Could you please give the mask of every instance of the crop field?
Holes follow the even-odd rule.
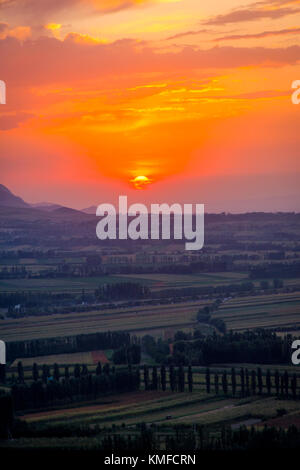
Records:
[[[242,330],[258,328],[293,327],[300,326],[300,293],[291,293],[289,294],[282,294],[260,295],[255,296],[231,299],[221,305],[217,312],[213,314],[213,318],[221,318],[225,323],[228,330]]]
[[[29,422],[37,422],[45,424],[62,424],[68,419],[68,423],[79,424],[109,426],[113,424],[130,427],[142,422],[149,424],[155,424],[169,426],[180,424],[195,424],[212,425],[242,423],[254,418],[258,423],[267,420],[271,420],[277,417],[279,409],[284,409],[286,413],[285,419],[300,412],[300,401],[281,399],[276,397],[262,396],[255,395],[247,398],[234,398],[221,395],[208,395],[204,392],[182,393],[177,393],[157,391],[142,391],[107,398],[89,405],[85,404],[78,406],[41,412],[24,414],[22,418]]]
[[[43,291],[80,293],[84,288],[86,292],[93,291],[102,284],[111,283],[124,282],[124,278],[119,276],[100,276],[96,277],[74,277],[66,278],[44,279],[18,279],[0,280],[0,291],[11,292],[22,290],[23,291]],[[131,282],[140,282],[140,279],[135,276],[131,278]],[[151,280],[145,280],[144,283],[152,284]]]
[[[152,290],[189,287],[214,286],[227,284],[238,283],[246,279],[247,279],[247,274],[234,272],[220,272],[216,273],[190,274],[163,274],[159,273],[155,274],[140,274],[140,282],[145,283],[153,282],[151,286]],[[126,279],[135,280],[136,275],[127,274],[120,276]]]
[[[198,310],[208,303],[204,301],[196,301],[177,304],[150,306],[88,312],[82,313],[56,314],[51,316],[29,317],[18,319],[6,319],[1,321],[1,338],[5,341],[14,341],[37,338],[65,336],[106,331],[127,331],[133,333],[145,333],[159,332],[163,337],[165,331],[171,328],[180,329],[195,326],[196,322],[196,315]]]
[[[11,364],[10,368],[16,368],[19,361],[21,360],[24,368],[31,367],[35,363],[39,366],[46,364],[51,366],[55,363],[59,365],[69,365],[80,364],[93,365],[98,363],[99,361],[103,364],[110,362],[108,357],[110,354],[111,350],[108,351],[99,350],[95,351],[91,351],[72,353],[58,354],[41,356],[37,356],[32,358],[18,358]]]
[[[108,331],[126,331],[138,335],[151,334],[156,337],[168,338],[178,330],[188,331],[197,325],[196,316],[199,309],[207,305],[210,301],[192,301],[173,304],[109,309],[98,311],[75,313],[55,314],[48,316],[34,316],[15,319],[1,319],[1,338],[5,341],[15,341],[29,339],[62,336],[67,336],[85,333]],[[220,318],[224,320],[228,330],[243,330],[261,327],[272,328],[279,327],[284,328],[291,327],[296,330],[300,324],[300,293],[289,293],[287,294],[274,294],[232,298],[222,304],[217,311],[213,313],[213,318]]]
[[[107,283],[126,282],[124,281],[137,282],[147,285],[153,291],[174,288],[195,287],[214,286],[239,283],[248,280],[248,274],[241,272],[220,272],[216,273],[178,274],[164,274],[160,273],[152,274],[124,274],[107,276],[89,277],[75,277],[47,279],[17,279],[0,280],[0,290],[8,292],[12,292],[20,290],[20,282],[24,291],[38,291],[67,292],[80,293],[84,288],[87,293],[93,291],[100,285]],[[34,264],[30,266],[32,272],[47,269],[47,266],[42,266]]]
[[[300,411],[295,411],[297,412],[292,412],[285,416],[276,418],[272,418],[268,420],[263,424],[265,424],[272,427],[272,426],[285,429],[289,428],[291,426],[295,426],[300,429]]]

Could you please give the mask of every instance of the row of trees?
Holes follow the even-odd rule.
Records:
[[[279,337],[276,333],[269,330],[260,329],[242,332],[230,332],[220,335],[215,332],[211,335],[205,337],[197,328],[192,334],[179,331],[175,334],[171,355],[169,342],[161,339],[156,339],[149,335],[142,337],[142,350],[152,357],[156,363],[171,364],[178,366],[183,365],[203,366],[220,363],[246,363],[269,364],[289,364],[291,359],[291,346],[293,339],[291,335],[283,337]],[[208,308],[208,312],[201,310],[200,315],[206,315],[209,320],[211,311]]]
[[[141,360],[141,346],[138,344],[132,344],[130,345],[122,346],[122,347],[114,351],[112,359],[113,359],[114,364],[139,364]]]
[[[240,283],[219,285],[217,286],[207,286],[193,287],[175,288],[159,290],[155,291],[151,293],[152,298],[174,298],[179,297],[211,295],[229,296],[236,293],[252,293],[255,289],[255,284],[251,281],[246,281]]]
[[[8,308],[11,313],[14,306],[20,304],[27,308],[38,307],[45,306],[55,304],[62,303],[66,301],[72,301],[74,297],[73,293],[44,291],[37,292],[24,291],[18,290],[20,291],[8,292],[0,292],[0,308]]]
[[[11,391],[14,406],[16,410],[21,410],[36,409],[90,399],[95,399],[100,396],[113,393],[119,393],[138,390],[140,386],[140,370],[129,367],[128,369],[108,370],[101,373],[92,374],[85,372],[77,374],[72,377],[66,377],[60,378],[58,374],[56,377],[43,377],[43,381],[37,378],[29,384],[23,381],[13,385]]]
[[[101,332],[60,337],[35,339],[23,341],[7,342],[6,345],[7,361],[11,361],[19,357],[34,357],[44,355],[90,351],[101,349],[116,349],[122,346],[126,346],[131,344],[130,334],[126,332],[108,332]]]
[[[300,443],[300,429],[291,425],[287,430],[270,427],[258,428],[242,426],[237,430],[233,430],[229,427],[223,427],[217,431],[206,426],[194,425],[175,425],[168,434],[157,426],[148,427],[145,423],[138,424],[136,429],[125,433],[120,428],[105,432],[97,426],[92,427],[88,426],[62,425],[48,427],[40,427],[36,424],[15,421],[12,431],[0,436],[6,438],[12,435],[16,438],[32,437],[36,438],[43,437],[52,437],[52,447],[56,438],[74,436],[78,437],[97,436],[93,446],[93,440],[89,445],[89,450],[103,451],[107,455],[114,453],[118,455],[128,454],[133,455],[146,452],[157,455],[156,463],[167,463],[162,460],[169,454],[176,456],[174,462],[178,464],[179,454],[194,454],[200,451],[215,451],[265,450],[270,458],[270,450],[278,451],[280,449],[299,449]],[[70,448],[67,440],[63,446],[60,441],[60,449],[66,450]],[[82,443],[78,440],[78,447],[82,449]],[[204,458],[203,452],[198,457]],[[72,440],[72,450],[74,450],[74,444]],[[163,454],[158,453],[162,450]]]
[[[98,287],[95,292],[95,296],[98,302],[99,301],[119,300],[126,299],[137,299],[146,297],[150,295],[150,289],[146,286],[136,282],[119,282],[117,283],[109,284],[105,284]]]
[[[274,392],[279,396],[292,396],[295,400],[297,397],[297,376],[295,373],[290,377],[286,370],[282,375],[276,369],[273,376],[269,368],[264,376],[260,367],[256,370],[249,371],[248,368],[241,368],[237,374],[235,368],[232,368],[230,375],[226,370],[221,374],[215,373],[211,374],[209,367],[206,370],[205,376],[206,392],[218,394],[222,391],[225,395],[231,392],[234,397],[238,392],[241,396],[260,394],[266,393],[270,395]]]
[[[252,268],[249,274],[249,279],[269,279],[290,278],[299,277],[300,268],[300,264],[298,261],[293,263],[274,263],[259,265]]]
[[[185,392],[186,376],[183,365],[176,369],[172,364],[168,369],[163,365],[159,368],[157,366],[153,366],[151,372],[148,366],[144,364],[143,370],[143,374],[144,386],[146,390],[156,390],[160,389],[166,391],[168,383],[171,391]],[[193,392],[193,372],[191,366],[188,366],[187,379],[188,388],[189,392]]]
[[[295,399],[298,398],[298,394],[297,375],[294,373],[290,376],[287,370],[280,374],[277,369],[272,374],[269,368],[264,375],[260,367],[255,370],[250,370],[247,368],[241,368],[238,372],[232,367],[230,373],[226,369],[222,372],[212,372],[210,368],[206,368],[205,375],[205,385],[206,393],[213,393],[217,394],[222,393],[226,395],[230,393],[234,396],[238,394],[242,396],[266,393],[270,395],[275,392],[277,396],[291,396]],[[182,366],[175,368],[172,364],[167,368],[164,364],[160,367],[155,366],[151,367],[144,364],[142,378],[145,390],[156,390],[160,389],[164,391],[168,388],[172,391],[183,392],[187,389],[192,393],[194,385],[194,372],[191,366],[186,369]],[[76,365],[71,373],[69,366],[65,366],[63,375],[61,372],[58,365],[54,364],[52,368],[47,365],[43,365],[41,372],[36,364],[33,364],[32,373],[32,380],[35,382],[41,381],[45,385],[55,382],[68,381],[73,377],[75,380],[84,379],[91,376],[86,365]],[[99,361],[95,372],[96,376],[102,376],[107,377],[116,374],[116,367],[110,368],[109,363],[102,366]],[[18,374],[14,382],[19,385],[25,384],[23,364],[19,361],[18,366]],[[197,385],[201,384],[201,374],[199,375]],[[129,373],[133,372],[130,364],[128,367]]]
[[[188,365],[191,361],[193,365],[208,365],[214,363],[248,363],[267,364],[290,363],[291,357],[291,349],[292,337],[288,336],[281,338],[273,332],[262,329],[254,331],[248,331],[240,333],[236,332],[231,332],[220,335],[215,334],[197,339],[183,339],[174,343],[173,350],[173,360],[175,365]]]
[[[78,378],[89,375],[90,372],[86,364],[81,365],[77,364],[72,368],[68,365],[64,366],[62,374],[61,369],[56,362],[52,366],[45,364],[40,367],[35,363],[33,363],[31,377],[25,378],[24,368],[22,361],[19,361],[17,365],[17,375],[12,374],[11,382],[14,384],[23,384],[27,381],[36,381],[40,380],[46,384],[53,380],[59,382],[61,378],[70,379],[71,377]],[[103,367],[99,361],[95,370],[96,375],[115,373],[115,367],[111,367],[109,363],[105,363]],[[6,365],[0,365],[0,383],[6,383]],[[130,363],[127,367],[131,367]]]
[[[294,372],[290,377],[287,371],[281,374],[277,370],[272,374],[269,368],[264,376],[260,367],[255,370],[248,371],[248,368],[241,368],[237,373],[234,367],[229,374],[225,369],[222,373],[214,372],[207,368],[205,374],[205,389],[208,394],[212,393],[219,394],[219,393],[244,396],[266,393],[270,395],[275,392],[277,396],[292,396],[295,400],[298,396],[297,376]],[[143,376],[145,389],[157,390],[160,389],[164,391],[168,388],[172,391],[184,392],[187,388],[191,393],[195,384],[194,379],[194,372],[190,365],[186,370],[181,366],[177,368],[171,365],[168,369],[163,365],[159,368],[153,366],[151,370],[145,365],[143,371]]]

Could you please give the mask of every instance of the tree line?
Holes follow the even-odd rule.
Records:
[[[175,425],[168,433],[159,426],[155,425],[148,426],[144,423],[137,424],[134,430],[124,432],[123,427],[116,426],[110,430],[97,426],[91,427],[86,425],[60,424],[49,427],[17,420],[12,421],[11,409],[6,415],[7,419],[2,421],[0,429],[0,439],[15,438],[52,438],[52,451],[55,450],[55,438],[60,439],[64,437],[97,437],[93,445],[93,441],[89,442],[88,449],[107,454],[114,453],[118,455],[128,454],[133,455],[140,453],[159,453],[162,449],[164,454],[199,453],[199,457],[204,457],[203,451],[212,451],[217,452],[266,450],[270,457],[270,451],[299,449],[300,443],[300,430],[295,426],[289,426],[287,430],[281,428],[269,427],[258,428],[242,426],[238,430],[233,430],[229,427],[223,426],[217,430],[201,425]],[[67,440],[64,445],[60,444],[59,448],[63,450],[74,450],[74,442],[70,446]],[[0,396],[0,412],[4,411],[9,403]],[[84,445],[79,439],[76,449],[84,449]]]
[[[150,289],[146,286],[136,282],[119,282],[117,283],[108,284],[100,285],[95,291],[95,296],[97,301],[119,300],[126,299],[144,298],[150,295]]]
[[[14,409],[18,411],[20,410],[37,409],[65,404],[75,402],[95,399],[106,394],[120,393],[138,390],[140,385],[140,372],[139,368],[133,369],[130,367],[123,369],[116,369],[108,367],[98,367],[95,374],[90,374],[85,366],[81,371],[79,366],[72,377],[68,376],[67,370],[65,370],[65,375],[60,378],[58,366],[54,370],[53,376],[48,377],[48,371],[44,369],[41,381],[36,375],[34,380],[30,383],[24,381],[19,371],[18,383],[14,384],[11,389],[11,393]]]
[[[278,336],[275,332],[263,329],[241,332],[228,332],[221,335],[214,331],[212,335],[205,336],[197,329],[192,333],[186,333],[182,331],[178,331],[175,335],[172,345],[172,355],[170,352],[170,345],[168,341],[164,341],[160,339],[156,340],[152,337],[148,335],[142,338],[142,346],[144,351],[148,354],[158,363],[172,364],[177,366],[182,365],[204,366],[212,364],[227,363],[289,364],[291,359],[291,344],[293,339],[291,335],[288,335],[283,338]],[[207,313],[207,318],[210,319],[210,313]]]
[[[225,395],[230,394],[234,396],[238,395],[242,397],[257,394],[275,394],[279,397],[287,397],[298,398],[297,373],[289,374],[286,370],[281,373],[276,369],[273,373],[268,368],[265,374],[260,367],[251,370],[243,367],[237,371],[233,366],[230,372],[225,369],[221,372],[206,367],[205,373],[195,372],[200,379],[196,384],[201,385],[203,375],[205,388],[207,394],[213,393],[217,395],[221,393]],[[177,392],[193,391],[195,385],[194,378],[195,371],[190,364],[187,368],[162,365],[161,367],[145,365],[136,369],[136,374],[139,378],[138,383],[143,383],[145,390],[157,390]],[[69,366],[65,366],[63,375],[57,363],[52,366],[44,365],[40,369],[35,362],[32,368],[31,383],[38,383],[47,385],[65,383],[70,380],[84,380],[88,377],[93,377],[86,365],[75,365],[72,372]],[[95,372],[96,376],[108,377],[111,373],[115,374],[127,370],[123,368],[116,371],[115,367],[110,368],[108,363],[103,366],[98,362]],[[30,379],[25,381],[24,374],[24,368],[20,360],[17,367],[17,376],[12,378],[13,386],[17,387],[29,383]],[[5,374],[2,374],[1,382],[5,384]],[[127,371],[132,372],[132,367],[130,363]],[[143,376],[140,377],[140,370]],[[1,366],[2,371],[5,366]]]
[[[176,365],[182,364],[186,365],[191,362],[194,365],[208,365],[214,363],[248,363],[267,364],[290,363],[291,359],[291,350],[292,336],[288,335],[283,338],[279,337],[276,333],[261,329],[255,331],[237,332],[231,332],[219,335],[214,332],[212,335],[202,338],[194,340],[183,340],[175,342],[173,346],[173,360]]]
[[[101,349],[117,349],[123,346],[129,346],[131,342],[130,334],[126,332],[109,332],[101,332],[51,338],[31,339],[31,340],[7,342],[6,346],[7,362],[12,361],[19,357],[32,357],[63,353],[68,353],[90,351]]]

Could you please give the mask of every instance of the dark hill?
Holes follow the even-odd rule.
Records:
[[[0,206],[26,208],[31,207],[24,200],[19,197],[15,195],[7,188],[4,185],[0,184]]]

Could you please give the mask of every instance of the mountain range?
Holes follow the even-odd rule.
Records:
[[[24,201],[21,197],[17,196],[10,191],[6,186],[0,184],[0,208],[5,209],[5,208],[26,209],[32,209],[37,211],[37,213],[46,212],[55,216],[66,216],[87,215],[95,215],[96,210],[96,206],[81,210],[83,211],[74,209],[57,204],[49,202],[34,203],[30,204]]]

